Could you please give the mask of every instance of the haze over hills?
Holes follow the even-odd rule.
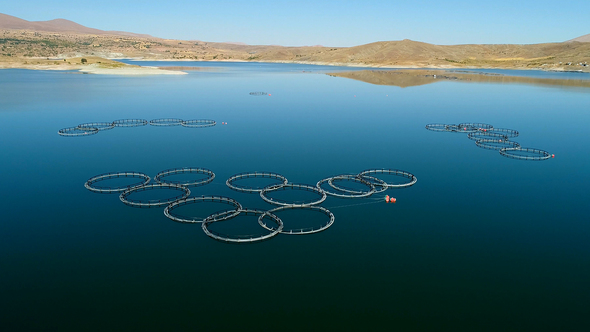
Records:
[[[9,58],[3,62],[24,61],[28,58],[66,58],[92,56],[107,58],[136,58],[146,60],[196,60],[291,62],[352,66],[417,68],[417,67],[440,68],[492,68],[590,71],[590,43],[584,41],[587,36],[576,38],[570,42],[520,45],[508,44],[437,45],[409,40],[378,42],[351,47],[328,47],[318,46],[290,47],[271,45],[248,45],[235,42],[225,43],[173,40],[123,32],[106,31],[85,27],[74,22],[61,19],[41,22],[31,22],[0,13],[0,57]]]
[[[46,21],[29,21],[5,14],[0,13],[0,29],[23,30],[37,31],[54,32],[69,32],[83,34],[91,34],[102,35],[106,34],[115,35],[150,38],[150,35],[133,33],[120,31],[107,31],[86,27],[75,22],[64,19],[57,19]]]

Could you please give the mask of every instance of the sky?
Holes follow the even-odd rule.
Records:
[[[335,46],[353,46],[379,41],[408,39],[436,44],[525,44],[564,41],[590,33],[590,0],[555,1],[505,0],[488,1],[440,0],[391,1],[373,0],[360,1],[280,0],[236,1],[224,0],[194,1],[110,0],[93,1],[75,0],[0,0],[0,12],[31,21],[65,18],[92,28],[143,33],[162,38],[216,42],[242,42],[247,44],[297,46],[312,45]]]

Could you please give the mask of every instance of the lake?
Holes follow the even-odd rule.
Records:
[[[140,65],[197,66],[208,70],[188,71],[188,75],[133,77],[86,75],[71,71],[0,70],[0,166],[3,215],[0,224],[0,325],[3,331],[158,330],[430,330],[578,330],[587,323],[590,294],[589,152],[590,89],[566,86],[449,82],[402,88],[325,75],[350,68],[289,64],[194,62],[149,63],[128,61]],[[137,171],[153,177],[162,170],[184,167],[206,168],[216,173],[212,183],[190,188],[192,197],[217,194],[235,199],[245,208],[265,210],[275,208],[256,193],[240,193],[225,186],[226,180],[236,173],[259,171],[278,172],[291,182],[314,186],[319,180],[341,174],[356,174],[367,169],[400,169],[416,175],[416,185],[356,199],[329,197],[320,205],[334,213],[335,223],[323,232],[309,235],[278,235],[267,241],[249,244],[230,244],[210,239],[198,224],[176,223],[165,217],[162,207],[140,209],[124,205],[116,194],[98,194],[83,188],[89,178],[106,172]],[[426,124],[484,123],[520,131],[512,141],[556,155],[544,161],[514,160],[478,146],[463,133],[428,131]],[[202,128],[146,126],[128,128],[118,127],[85,137],[62,137],[57,130],[83,123],[133,119],[213,119],[217,126]],[[285,211],[278,214],[286,228],[313,227],[326,222],[327,216],[316,211]],[[244,216],[220,226],[219,232],[263,232],[255,216]],[[538,78],[589,79],[587,74],[522,71],[517,74]],[[275,195],[286,200],[314,199],[313,193],[294,190]],[[136,193],[139,200],[170,193],[153,192]],[[265,179],[245,179],[241,185],[266,185]],[[194,205],[190,212],[205,218],[207,213]],[[385,195],[397,198],[395,204],[384,202]],[[249,92],[266,92],[270,95],[252,96]],[[511,71],[486,71],[514,75]]]

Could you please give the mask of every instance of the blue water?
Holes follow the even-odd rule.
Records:
[[[579,330],[586,325],[590,294],[590,225],[588,215],[590,90],[523,85],[475,84],[449,82],[406,88],[376,85],[320,74],[325,69],[306,65],[207,63],[220,71],[191,71],[184,76],[119,77],[60,72],[16,70],[0,70],[0,162],[2,215],[0,225],[0,329],[4,331],[132,330],[311,330]],[[106,172],[134,170],[154,176],[161,170],[180,167],[206,167],[217,174],[213,183],[192,189],[192,196],[216,194],[232,197],[248,208],[271,209],[258,195],[234,192],[223,184],[232,174],[248,171],[272,171],[286,176],[290,182],[312,184],[328,176],[374,168],[396,168],[414,173],[419,181],[411,188],[387,191],[398,203],[330,198],[323,203],[337,218],[332,228],[310,236],[280,236],[254,245],[231,245],[208,239],[199,226],[175,223],[163,216],[163,208],[142,209],[124,206],[115,195],[95,194],[82,187],[87,178]],[[555,158],[539,162],[512,160],[478,147],[463,134],[430,132],[423,128],[427,123],[483,122],[520,131],[517,143],[555,153]],[[60,137],[57,130],[82,123],[130,118],[215,119],[218,125],[210,128],[158,127],[116,128],[86,137]],[[324,223],[323,214],[282,213],[286,227]],[[267,91],[271,96],[249,96],[254,91]],[[256,218],[244,217],[242,221],[256,225]]]

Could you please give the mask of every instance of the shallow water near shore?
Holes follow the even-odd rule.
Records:
[[[4,330],[176,330],[180,329],[377,330],[518,330],[543,329],[570,330],[585,321],[590,293],[590,226],[588,215],[590,89],[511,84],[445,82],[405,88],[380,85],[325,75],[334,67],[289,64],[193,63],[219,70],[191,71],[181,76],[115,77],[51,71],[0,70],[0,140],[2,187],[0,234],[0,324]],[[164,217],[163,208],[140,209],[124,205],[115,194],[96,194],[84,188],[85,181],[99,173],[136,170],[152,177],[164,169],[199,166],[215,171],[215,179],[208,185],[191,188],[191,196],[220,195],[234,198],[246,208],[274,209],[256,194],[238,193],[224,184],[232,174],[249,171],[268,171],[282,174],[291,182],[313,185],[327,176],[356,173],[369,168],[395,168],[413,173],[419,180],[413,187],[393,190],[365,199],[328,198],[322,205],[334,213],[335,224],[322,233],[305,236],[283,235],[253,245],[232,245],[211,240],[198,225],[176,223]],[[427,131],[426,123],[480,122],[521,132],[514,140],[524,147],[539,148],[556,156],[546,161],[522,161],[503,157],[496,151],[481,149],[465,134]],[[218,125],[209,128],[155,127],[115,128],[84,137],[61,137],[57,130],[87,122],[110,121],[126,118],[214,119]],[[281,212],[286,228],[308,227],[326,222],[326,215],[310,211]],[[247,216],[224,228],[223,232],[257,231],[256,217]],[[286,192],[275,195],[285,199],[309,199],[308,195]],[[571,78],[571,73],[550,73],[551,78]],[[373,198],[397,197],[395,205]],[[271,95],[253,96],[249,92],[266,92]],[[173,62],[159,65],[190,66]],[[535,78],[545,73],[525,73]]]

